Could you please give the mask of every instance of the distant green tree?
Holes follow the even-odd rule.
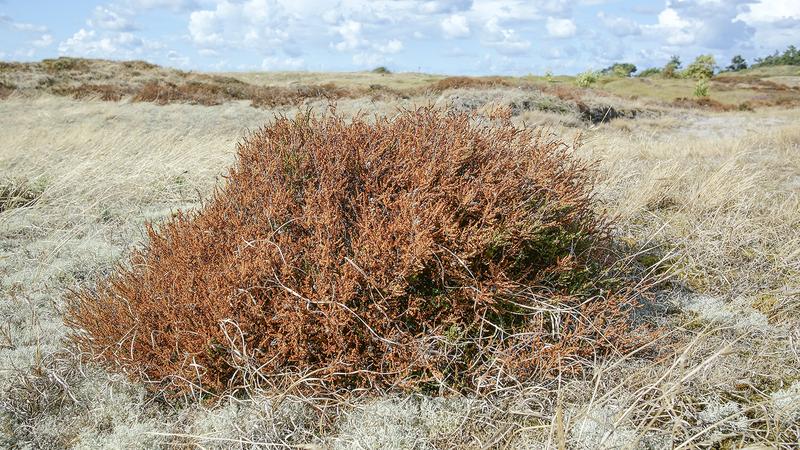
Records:
[[[383,66],[379,66],[372,70],[373,73],[379,74],[383,74],[383,75],[392,73],[389,69]]]
[[[800,51],[794,45],[790,45],[782,54],[777,51],[772,55],[761,58],[755,58],[753,66],[751,67],[784,65],[800,65]]]
[[[668,63],[666,64],[661,72],[665,78],[676,78],[678,75],[678,71],[682,65],[680,58],[676,55],[672,55]]]
[[[714,75],[716,64],[715,58],[710,54],[703,55],[699,55],[682,73],[682,76],[686,78],[691,78],[696,80],[709,79]]]
[[[635,65],[630,63],[616,63],[602,70],[600,74],[606,75],[610,75],[620,77],[630,77],[637,69]]]
[[[748,66],[746,60],[740,55],[735,55],[731,60],[731,65],[727,66],[726,70],[735,72],[742,70],[747,69]]]
[[[659,68],[648,68],[635,75],[638,77],[649,77],[661,74],[663,69]]]
[[[590,70],[582,73],[578,74],[575,80],[576,84],[580,87],[586,88],[590,87],[597,82],[598,77],[596,72]]]

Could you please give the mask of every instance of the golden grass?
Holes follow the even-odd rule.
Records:
[[[440,75],[417,73],[400,73],[382,74],[370,72],[338,72],[334,73],[306,72],[226,72],[219,75],[232,77],[251,84],[263,86],[278,86],[289,87],[299,85],[315,85],[334,84],[346,88],[368,88],[374,85],[381,85],[393,89],[401,90],[422,88],[447,77]]]

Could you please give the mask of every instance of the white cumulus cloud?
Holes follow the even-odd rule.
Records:
[[[364,47],[369,43],[362,37],[362,23],[355,21],[349,20],[335,27],[335,31],[340,35],[341,41],[335,44],[334,46],[338,51],[343,51],[353,50]]]
[[[404,46],[401,40],[393,39],[384,44],[377,44],[373,47],[381,53],[388,54],[393,54],[398,53],[403,50]]]
[[[167,9],[175,11],[186,11],[191,10],[197,7],[197,3],[192,0],[128,0],[128,3],[133,7],[139,9]]]
[[[93,12],[93,17],[87,21],[88,25],[99,28],[116,31],[131,31],[136,28],[131,20],[119,13],[103,6],[97,6]]]
[[[621,37],[636,35],[641,34],[641,28],[639,24],[632,20],[627,18],[621,17],[610,16],[601,11],[596,15],[612,34]]]
[[[749,23],[754,22],[769,23],[783,21],[787,19],[793,19],[800,20],[800,1],[794,0],[759,0],[749,6],[748,11],[740,14],[736,17]]]
[[[265,53],[272,53],[282,47],[289,39],[287,28],[288,18],[284,10],[277,1],[267,0],[248,0],[244,2],[235,2],[223,0],[217,3],[214,9],[200,10],[194,11],[190,14],[189,23],[189,32],[194,43],[202,48],[219,47],[224,47],[256,49]]]
[[[548,17],[546,23],[546,28],[549,36],[556,38],[568,38],[573,37],[576,33],[576,24],[570,19],[565,19]]]
[[[445,37],[448,38],[460,38],[469,36],[471,32],[467,18],[462,15],[454,14],[443,19],[440,25]]]
[[[486,23],[485,27],[486,33],[485,44],[495,48],[500,53],[509,55],[520,54],[525,52],[531,47],[531,42],[519,36],[515,29],[509,28],[504,28],[497,17],[493,17]]]
[[[162,49],[163,45],[156,42],[146,41],[129,32],[123,32],[100,35],[94,30],[81,29],[69,38],[59,43],[58,50],[60,54],[75,56],[128,58],[137,56]]]
[[[42,48],[44,47],[48,47],[53,44],[54,40],[53,36],[50,34],[43,34],[40,38],[33,41],[32,40],[32,44],[34,47],[38,47]]]

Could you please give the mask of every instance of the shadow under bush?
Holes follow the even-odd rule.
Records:
[[[594,173],[567,145],[537,131],[516,129],[505,116],[491,123],[478,123],[466,115],[425,108],[386,119],[346,121],[334,113],[318,118],[309,114],[281,119],[249,136],[238,147],[238,160],[206,205],[196,212],[182,213],[157,226],[148,226],[149,241],[109,278],[69,297],[66,318],[74,340],[107,367],[152,382],[152,387],[175,393],[222,393],[242,388],[299,386],[317,394],[356,388],[490,390],[514,381],[582,371],[593,358],[626,350],[639,343],[629,321],[635,297],[615,269],[610,247],[610,225],[591,197]]]

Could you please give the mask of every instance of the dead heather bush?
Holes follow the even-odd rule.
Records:
[[[270,107],[294,105],[299,105],[308,100],[322,99],[329,100],[337,100],[342,98],[353,97],[357,96],[354,92],[331,83],[319,85],[300,85],[287,87],[273,86],[253,87],[250,94],[251,106],[256,107]]]
[[[672,103],[672,105],[677,107],[695,109],[693,108],[704,109],[719,112],[735,111],[741,109],[736,105],[722,103],[716,100],[707,97],[691,98],[681,97],[683,98],[676,98]]]
[[[571,85],[545,85],[539,87],[542,91],[565,101],[570,101],[582,104],[585,90]]]
[[[725,90],[742,89],[751,89],[763,92],[777,91],[778,92],[793,91],[797,92],[800,91],[800,87],[796,86],[790,86],[754,76],[729,76],[727,77],[716,77],[712,79],[715,89]]]
[[[506,87],[511,86],[511,83],[507,80],[501,77],[476,77],[457,76],[453,77],[449,77],[439,80],[432,84],[430,88],[432,91],[439,92],[452,89],[476,89],[498,87]]]
[[[800,95],[789,92],[785,93],[777,92],[779,93],[761,94],[757,95],[743,103],[739,108],[747,108],[751,109],[765,107],[779,107],[788,108],[800,105]]]
[[[238,161],[203,208],[192,213],[178,213],[164,224],[148,226],[149,241],[108,279],[68,297],[66,319],[72,339],[105,366],[151,381],[150,386],[172,393],[229,392],[244,388],[295,388],[323,396],[340,389],[489,390],[524,379],[578,373],[595,358],[617,353],[640,343],[629,322],[635,298],[617,271],[610,250],[610,224],[592,199],[594,172],[566,144],[535,130],[514,128],[507,114],[491,123],[473,120],[470,116],[425,108],[401,113],[393,120],[356,118],[349,122],[334,114],[280,119],[249,136],[238,147]]]
[[[402,99],[409,99],[413,94],[413,90],[404,90],[394,89],[381,84],[372,84],[360,95],[368,96],[373,100],[377,101],[380,100],[386,101]],[[358,94],[351,92],[351,97],[356,97]]]
[[[253,107],[269,107],[298,105],[309,99],[322,99],[333,100],[356,96],[353,92],[330,83],[322,85],[305,85],[285,87],[279,86],[255,86],[230,77],[215,76],[206,81],[191,81],[181,84],[155,81],[147,83],[140,88],[133,97],[133,101],[140,102],[151,102],[163,105],[171,103],[185,103],[205,105],[216,105],[233,100],[250,100]]]
[[[94,98],[106,101],[119,101],[129,95],[133,94],[133,90],[129,87],[106,84],[82,84],[78,86],[62,87],[53,89],[53,93],[57,95],[70,96],[76,99],[87,99]]]
[[[232,84],[220,84],[192,81],[181,84],[154,81],[144,84],[133,97],[134,102],[151,102],[163,105],[177,102],[204,105],[208,106],[221,104],[226,101],[244,99],[248,97],[245,87]]]
[[[124,61],[120,63],[124,68],[133,70],[142,71],[148,71],[157,69],[161,66],[145,61],[139,60],[131,60],[129,61]]]

